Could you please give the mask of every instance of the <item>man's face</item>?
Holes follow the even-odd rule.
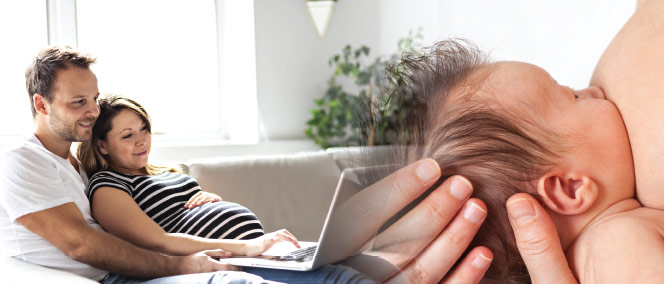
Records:
[[[47,103],[49,106],[49,125],[54,133],[64,140],[71,142],[78,142],[90,140],[92,133],[92,128],[99,114],[99,108],[97,103],[97,99],[99,95],[96,76],[91,70],[73,66],[69,66],[67,69],[57,71],[56,79],[54,83],[53,94],[53,99],[51,103]]]

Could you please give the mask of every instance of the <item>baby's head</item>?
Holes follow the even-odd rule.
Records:
[[[495,258],[485,280],[499,283],[528,282],[527,272],[519,255],[505,208],[505,201],[514,194],[525,191],[538,198],[551,214],[561,234],[579,233],[571,223],[590,219],[578,216],[596,215],[617,199],[631,197],[634,193],[634,178],[632,157],[626,131],[619,112],[611,102],[606,101],[600,88],[592,88],[578,92],[558,84],[543,70],[533,65],[515,62],[503,62],[491,63],[478,49],[468,42],[447,40],[440,42],[425,50],[423,56],[408,55],[397,65],[391,67],[388,73],[395,84],[391,98],[400,108],[399,138],[409,146],[402,148],[400,162],[407,164],[425,157],[433,158],[439,163],[442,171],[441,181],[453,175],[463,175],[471,181],[474,187],[474,196],[484,201],[488,210],[488,216],[470,247],[483,244],[492,250]]]

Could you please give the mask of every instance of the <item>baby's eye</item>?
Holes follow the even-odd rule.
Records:
[[[128,134],[124,136],[121,137],[124,139],[130,138],[132,135],[133,134]]]
[[[578,99],[579,97],[575,92],[574,95],[575,99]]]

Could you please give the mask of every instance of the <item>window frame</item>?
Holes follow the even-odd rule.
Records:
[[[154,143],[163,146],[179,146],[245,144],[256,144],[259,140],[259,131],[256,77],[255,37],[253,1],[211,0],[206,1],[215,1],[217,56],[217,77],[218,93],[220,104],[218,108],[220,121],[218,131],[192,133],[183,132],[177,133],[154,133],[153,138]],[[47,31],[48,45],[67,45],[78,48],[77,8],[76,4],[77,0],[46,0]],[[233,92],[239,88],[233,80],[227,79],[229,74],[238,75],[237,70],[241,70],[240,76],[244,76],[251,87],[242,86],[242,96],[232,96]],[[239,24],[228,22],[237,19],[238,9],[242,14],[242,20],[247,28],[237,31]],[[242,50],[243,61],[239,63],[232,60],[237,56],[238,50]],[[0,135],[7,138],[4,144],[19,137],[12,135]],[[231,122],[231,118],[235,121],[249,121],[239,126]],[[194,113],[182,115],[184,119],[193,119]],[[236,38],[241,34],[250,35],[241,39]],[[233,9],[233,13],[228,12]]]

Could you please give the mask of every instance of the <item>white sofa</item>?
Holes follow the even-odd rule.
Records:
[[[214,157],[187,161],[181,164],[184,171],[197,179],[204,190],[216,193],[225,200],[242,204],[251,210],[258,216],[267,232],[285,228],[295,234],[302,241],[317,241],[341,171],[353,164],[353,157],[359,152],[359,148],[332,148],[327,150],[302,152],[291,154],[225,157]],[[0,270],[3,274],[1,283],[95,283],[94,281],[69,273],[35,265],[3,255],[0,259]]]

